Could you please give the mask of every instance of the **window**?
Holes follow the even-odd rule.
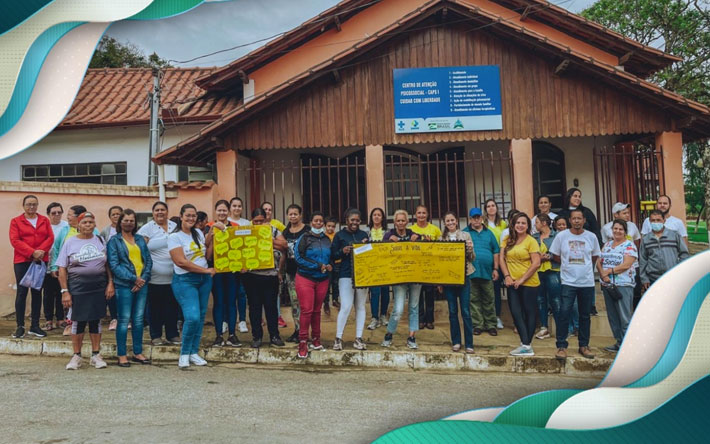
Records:
[[[178,166],[178,181],[186,181],[190,182],[215,180],[216,174],[215,164],[210,164],[206,167],[190,166]]]
[[[43,165],[22,165],[22,180],[27,181],[77,183],[108,184],[127,185],[127,162],[112,162],[110,163],[57,164]]]

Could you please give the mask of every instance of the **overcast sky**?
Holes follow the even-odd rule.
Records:
[[[155,51],[161,57],[171,60],[174,66],[222,66],[266,43],[262,42],[186,63],[175,63],[221,50],[267,38],[289,30],[336,4],[340,0],[232,0],[224,2],[205,3],[184,14],[171,18],[154,21],[122,21],[112,24],[107,33],[121,42],[131,42],[149,54]],[[596,0],[552,0],[552,2],[577,13],[593,4]]]

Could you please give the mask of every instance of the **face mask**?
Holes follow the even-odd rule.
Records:
[[[322,228],[311,228],[311,230],[314,234],[318,234],[318,235],[323,233],[324,231],[324,229]]]
[[[657,232],[663,230],[664,226],[664,224],[663,223],[655,222],[650,224],[651,226],[652,231]]]

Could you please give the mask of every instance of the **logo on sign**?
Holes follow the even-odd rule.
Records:
[[[404,121],[400,120],[397,124],[397,125],[399,129],[399,130],[403,130],[405,126],[405,125]]]
[[[454,129],[463,129],[464,127],[464,126],[460,119],[457,119],[454,124]]]
[[[436,130],[437,128],[437,123],[436,123],[433,122],[428,124],[428,128],[431,130]]]
[[[415,120],[414,119],[411,123],[411,129],[419,129],[419,122]]]

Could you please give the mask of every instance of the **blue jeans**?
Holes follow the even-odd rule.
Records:
[[[188,273],[182,274],[175,273],[171,284],[173,291],[175,297],[181,307],[184,319],[182,336],[181,355],[188,355],[198,353],[210,292],[212,285],[212,277],[207,274]]]
[[[422,284],[406,284],[402,285],[397,285],[393,286],[393,292],[394,300],[393,311],[390,317],[387,327],[387,332],[392,334],[396,331],[398,323],[402,315],[404,308],[404,302],[408,292],[409,294],[409,308],[408,312],[409,328],[409,332],[415,332],[419,330],[419,298],[422,288]]]
[[[549,270],[538,274],[540,279],[540,284],[537,300],[541,325],[546,328],[548,327],[548,306],[551,311],[556,325],[558,325],[560,304],[561,287],[560,276],[559,272]]]
[[[458,307],[460,304],[461,316],[463,320],[465,348],[473,348],[473,327],[470,309],[470,280],[466,278],[464,286],[445,286],[445,294],[447,299],[449,311],[450,330],[452,343],[454,345],[461,343],[461,336],[458,312]]]
[[[213,318],[217,336],[222,336],[222,329],[223,321],[227,321],[228,327],[229,335],[234,335],[235,331],[237,311],[236,305],[237,291],[237,278],[235,274],[230,272],[219,273],[214,276],[212,280],[213,308]]]
[[[371,312],[373,318],[379,318],[382,316],[388,315],[387,314],[390,299],[389,290],[389,286],[384,286],[382,287],[372,287],[370,290],[370,294]]]
[[[595,292],[595,287],[575,287],[562,284],[561,289],[561,296],[560,319],[559,324],[556,329],[556,346],[559,348],[568,348],[567,338],[575,300],[578,302],[579,314],[579,324],[578,341],[580,347],[588,346],[590,341],[591,309]]]
[[[247,318],[247,295],[244,286],[240,279],[237,286],[237,310],[239,322],[240,321],[246,322]]]
[[[131,288],[116,285],[115,290],[115,295],[117,310],[117,326],[116,330],[117,352],[117,356],[126,356],[127,352],[126,348],[128,325],[132,320],[132,346],[133,354],[137,355],[142,353],[142,347],[144,323],[144,316],[146,305],[148,286],[144,285],[139,291],[135,293],[131,292]]]

